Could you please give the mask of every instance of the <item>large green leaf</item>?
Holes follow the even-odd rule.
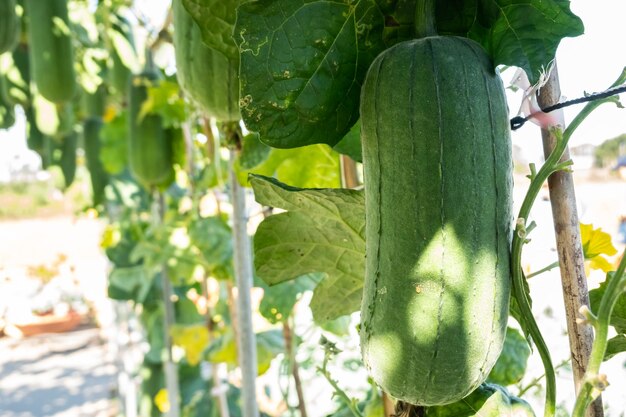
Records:
[[[488,382],[504,386],[518,383],[523,377],[525,373],[528,359],[530,355],[530,348],[525,338],[516,330],[512,328],[507,328],[506,338],[502,352],[495,365],[488,377]]]
[[[341,186],[341,171],[339,154],[327,145],[317,144],[294,149],[271,149],[265,161],[251,169],[247,170],[241,169],[241,159],[237,161],[235,168],[240,182],[244,185],[248,185],[248,174],[254,174],[268,176],[275,176],[279,181],[303,188],[336,188]]]
[[[182,0],[183,5],[190,14],[201,29],[202,37],[203,42],[208,46],[220,52],[230,59],[239,59],[239,55],[237,47],[233,39],[233,29],[235,22],[237,5],[238,7],[242,0]]]
[[[437,27],[439,34],[457,35],[472,38],[484,46],[496,65],[502,64],[519,66],[525,70],[531,82],[535,83],[542,72],[554,58],[558,45],[562,38],[581,35],[584,30],[582,21],[570,11],[569,0],[438,0],[437,5]]]
[[[288,186],[270,178],[253,175],[250,181],[254,190],[256,199],[261,204],[284,209],[288,212],[270,216],[259,225],[254,239],[255,265],[258,276],[271,286],[312,272],[323,272],[327,276],[316,286],[311,304],[314,319],[321,323],[358,310],[360,306],[364,274],[365,229],[364,197],[362,191],[341,189],[302,189]]]
[[[357,120],[361,85],[370,64],[384,48],[383,37],[384,17],[374,0],[260,0],[242,4],[238,9],[234,37],[240,52],[240,102],[242,116],[249,130],[259,132],[262,141],[274,147],[289,148],[317,143],[336,144]]]

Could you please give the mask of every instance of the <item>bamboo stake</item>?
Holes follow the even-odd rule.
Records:
[[[577,323],[581,306],[589,306],[588,292],[577,210],[572,172],[560,171],[551,175],[548,180],[550,197],[557,245],[565,307],[567,325],[571,354],[575,388],[576,394],[580,390],[587,366],[593,341],[593,329],[588,323]],[[542,87],[538,96],[538,103],[541,109],[559,102],[560,97],[560,87],[557,68],[555,64],[546,85]],[[544,154],[547,158],[557,142],[555,137],[548,129],[542,129],[542,134]],[[600,417],[604,416],[601,396],[587,410],[586,417]],[[562,157],[562,162],[570,158],[568,147],[566,148]],[[559,123],[564,129],[563,113],[559,111],[556,116],[560,118]]]

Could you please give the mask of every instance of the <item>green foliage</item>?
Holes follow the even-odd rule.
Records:
[[[414,24],[415,2],[361,0],[353,3],[315,0],[262,0],[242,4],[238,9],[234,37],[239,47],[241,62],[240,71],[242,116],[248,128],[260,133],[262,141],[274,147],[287,148],[317,143],[338,144],[358,118],[359,91],[366,72],[375,56],[394,43],[415,38]],[[436,5],[436,25],[440,34],[468,37],[477,41],[484,47],[495,64],[517,65],[525,69],[534,84],[553,58],[558,44],[563,37],[580,35],[583,30],[582,23],[569,9],[569,3],[558,0],[457,0],[453,1],[438,1]]]
[[[259,313],[271,323],[274,324],[285,320],[290,316],[295,304],[303,292],[314,289],[314,285],[322,278],[315,275],[304,275],[292,280],[285,281],[275,285],[269,286],[261,280],[255,280],[255,286],[263,288],[264,294],[259,307]]]
[[[610,339],[605,356],[605,360],[621,352],[626,352],[626,290],[622,292],[613,308],[610,320],[610,324],[615,330],[617,334],[614,338]],[[591,310],[597,314],[602,299],[605,295],[609,283],[614,277],[614,272],[609,272],[605,281],[600,284],[599,288],[594,289],[589,292],[589,298]]]
[[[113,119],[109,120],[103,125],[99,135],[101,146],[100,151],[98,155],[104,170],[110,174],[115,175],[120,173],[128,166],[128,111],[123,111],[115,115]]]
[[[259,132],[261,140],[271,146],[282,148],[291,148],[317,143],[334,145],[342,139],[358,118],[358,106],[361,83],[371,62],[385,48],[382,39],[384,17],[373,0],[363,0],[353,3],[336,0],[262,0],[243,4],[238,8],[234,36],[240,50],[240,97],[241,115],[248,129]]]
[[[582,21],[570,11],[569,1],[552,0],[447,0],[437,2],[437,28],[440,35],[453,35],[467,37],[476,41],[482,45],[493,60],[494,65],[513,65],[523,68],[532,84],[537,82],[541,73],[545,71],[549,63],[554,59],[557,47],[563,37],[578,36],[584,32]]]
[[[362,156],[361,133],[360,124],[358,121],[343,138],[332,148],[339,153],[347,155],[357,162],[362,162]]]
[[[243,170],[251,170],[266,161],[270,154],[272,148],[260,141],[259,135],[253,132],[244,137],[242,143],[242,150],[239,157],[239,167]]]
[[[255,334],[257,350],[257,371],[260,376],[269,369],[272,360],[280,353],[284,352],[284,339],[280,330],[270,330]],[[232,366],[237,366],[237,351],[233,332],[231,328],[224,333],[210,344],[207,353],[207,361],[215,363],[225,363]]]
[[[525,373],[527,362],[531,352],[528,344],[525,338],[516,330],[511,327],[507,328],[506,336],[502,352],[487,379],[487,382],[504,386],[516,384],[521,381]]]
[[[618,334],[618,335],[608,340],[608,344],[604,358],[606,360],[610,359],[617,354],[622,352],[626,352],[626,334]]]
[[[534,417],[535,415],[531,407],[525,401],[513,396],[504,388],[497,385],[489,384],[483,384],[468,396],[458,402],[443,406],[439,406],[426,408],[425,417],[499,417],[503,416]]]
[[[231,60],[238,61],[239,57],[238,50],[232,37],[236,14],[236,8],[243,1],[239,0],[182,0],[182,4],[191,15],[202,32],[203,42],[209,47],[218,51]]]
[[[248,176],[251,174],[276,177],[280,181],[297,187],[308,188],[336,188],[341,186],[341,176],[339,155],[326,145],[320,144],[293,149],[279,149],[271,148],[265,160],[251,169],[242,169],[241,162],[248,162],[243,155],[234,165],[241,185],[248,185]],[[249,152],[245,157],[250,158]]]
[[[615,164],[619,156],[626,154],[626,133],[605,141],[594,149],[594,165],[597,167],[609,167]]]
[[[189,225],[189,236],[193,245],[198,249],[198,253],[207,274],[219,279],[229,279],[233,277],[233,261],[232,232],[225,218],[218,216],[204,218],[195,218]]]
[[[314,319],[320,323],[357,311],[360,307],[364,272],[365,241],[364,237],[365,221],[363,195],[361,191],[338,189],[301,189],[288,186],[270,178],[259,176],[252,176],[250,181],[255,193],[255,197],[260,204],[284,209],[288,212],[270,216],[261,223],[254,238],[255,265],[258,276],[270,286],[314,272],[326,273],[325,278],[316,286],[311,304]]]

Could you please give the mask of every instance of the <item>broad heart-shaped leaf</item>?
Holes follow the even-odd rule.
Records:
[[[518,383],[523,377],[525,373],[528,359],[531,353],[530,348],[525,338],[516,330],[509,327],[507,331],[504,346],[501,354],[489,375],[487,381],[493,383],[504,386]]]
[[[273,147],[290,148],[317,143],[336,144],[357,120],[361,85],[370,64],[384,48],[383,37],[384,17],[374,0],[259,0],[242,4],[238,9],[234,37],[240,52],[240,103],[242,116],[248,129],[260,133],[261,140]]]
[[[543,69],[547,68],[550,62],[554,59],[557,47],[562,38],[581,35],[584,30],[582,21],[570,11],[568,0],[438,0],[436,10],[437,29],[440,35],[456,35],[471,38],[483,45],[497,66],[501,64],[518,66],[525,70],[531,83],[536,83]]]
[[[365,217],[364,196],[362,191],[342,189],[301,189],[285,185],[274,179],[260,176],[251,176],[250,181],[255,193],[255,198],[260,204],[284,209],[289,211],[268,217],[259,226],[254,238],[255,265],[258,276],[271,286],[312,272],[323,272],[326,276],[316,287],[310,304],[315,322],[322,323],[359,310],[364,277],[365,231]]]
[[[238,49],[233,39],[233,27],[235,22],[237,5],[238,7],[242,0],[182,0],[183,7],[190,13],[194,20],[201,30],[203,42],[208,46],[220,52],[230,59],[239,59],[239,54]]]

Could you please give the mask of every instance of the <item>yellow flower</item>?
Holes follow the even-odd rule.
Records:
[[[117,245],[120,241],[122,237],[120,229],[117,225],[107,225],[102,235],[100,243],[101,248],[106,249]]]
[[[611,271],[613,268],[610,262],[602,255],[612,256],[616,254],[618,250],[612,245],[611,236],[607,233],[602,231],[601,228],[594,229],[592,224],[585,224],[581,223],[580,226],[581,238],[584,256],[586,261],[586,266],[592,269],[598,269],[607,272]]]
[[[110,104],[106,106],[105,111],[103,117],[103,121],[108,123],[112,121],[117,115],[117,110],[115,106]]]
[[[184,350],[187,361],[190,365],[195,366],[201,361],[203,352],[207,348],[209,341],[209,333],[207,328],[202,324],[188,326],[176,325],[171,329],[171,335],[174,344],[180,347]]]
[[[167,389],[163,388],[158,391],[154,398],[154,402],[157,407],[161,413],[165,413],[169,412],[170,408],[169,398]]]

